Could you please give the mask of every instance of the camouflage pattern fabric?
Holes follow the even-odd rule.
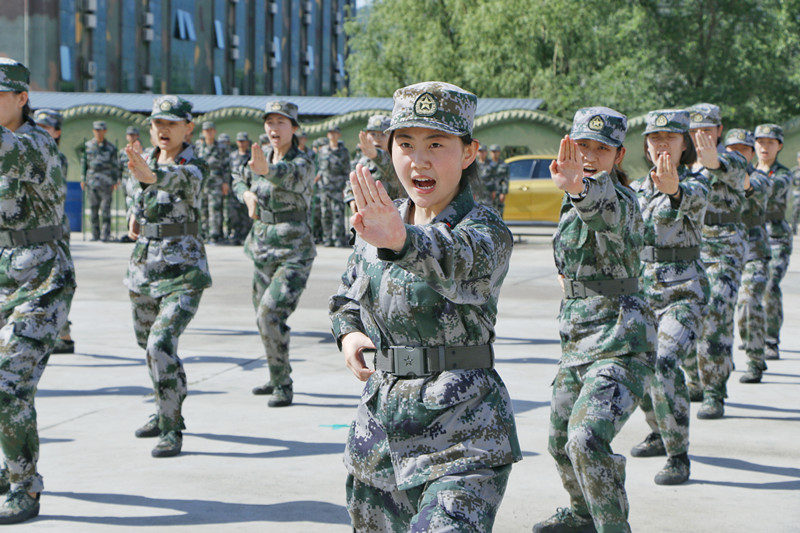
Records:
[[[390,126],[385,130],[387,133],[396,129],[414,127],[431,128],[458,136],[471,135],[477,103],[477,96],[454,85],[443,82],[423,82],[398,89],[394,92],[393,97],[394,104]]]
[[[643,384],[651,379],[656,337],[655,319],[641,292],[628,294],[562,299],[559,317],[562,355],[554,384],[551,405],[549,450],[556,462],[564,487],[570,495],[572,510],[582,514],[590,514],[599,530],[626,531],[628,510],[624,481],[624,457],[612,453],[610,443],[635,409],[643,395]],[[601,172],[586,180],[586,196],[575,202],[566,193],[562,203],[559,225],[553,239],[554,256],[558,273],[571,280],[596,280],[638,278],[643,229],[642,218],[634,193],[606,172]]]
[[[472,177],[470,184],[474,196],[475,202],[488,207],[493,207],[491,194],[494,189],[494,185],[491,181],[491,169],[488,164],[488,160],[484,163],[476,159],[477,171]]]
[[[800,220],[800,167],[795,167],[791,170],[792,178],[793,204],[792,209],[793,216],[792,219],[792,226],[793,232],[796,236],[798,229],[798,223]]]
[[[775,218],[769,215],[773,213],[787,213],[790,199],[791,183],[791,176],[787,168],[776,161],[769,170],[768,177],[772,185],[772,192],[768,204],[767,229],[771,254],[769,265],[769,277],[764,298],[765,310],[767,317],[766,343],[776,349],[780,342],[780,331],[783,324],[783,299],[780,284],[787,271],[792,250],[793,242],[793,235],[792,230],[785,217]]]
[[[204,184],[201,193],[201,209],[202,231],[203,236],[215,241],[221,239],[223,235],[223,201],[222,188],[229,170],[228,163],[228,154],[221,144],[215,141],[212,145],[207,145],[202,137],[195,144],[195,152],[197,156],[205,161],[209,171],[208,178]]]
[[[290,329],[286,321],[296,308],[307,281],[316,251],[307,220],[268,224],[256,219],[244,244],[245,254],[254,262],[253,293],[252,301],[256,312],[256,321],[266,353],[270,374],[270,383],[276,386],[291,384],[289,357]],[[256,175],[247,165],[234,168],[233,187],[236,196],[242,204],[244,193],[251,190],[258,198],[259,215],[262,211],[274,214],[304,212],[309,210],[314,167],[308,157],[293,145],[280,162],[270,164],[267,175]],[[272,161],[273,149],[270,145],[265,152],[266,161]]]
[[[496,162],[489,160],[488,162],[489,168],[486,174],[490,176],[491,184],[489,189],[494,195],[492,206],[502,217],[504,212],[505,200],[501,200],[501,195],[507,195],[509,186],[509,169],[507,164],[503,161]]]
[[[42,492],[43,480],[37,471],[39,445],[34,398],[39,380],[44,370],[61,328],[66,321],[75,287],[75,276],[68,243],[65,239],[16,247],[0,247],[0,404],[0,442],[12,491],[21,488],[33,492]],[[48,133],[27,120],[14,132],[0,125],[0,231],[33,229],[45,226],[57,226],[63,223],[66,186],[56,144]]]
[[[148,369],[153,386],[158,424],[162,433],[175,430],[179,431],[185,429],[184,420],[181,413],[182,405],[187,393],[187,382],[182,362],[177,353],[178,339],[196,313],[203,291],[202,290],[179,290],[157,298],[131,291],[129,294],[132,306],[134,328],[137,344],[145,350]]]
[[[574,140],[591,139],[615,147],[622,147],[627,131],[627,116],[607,107],[597,106],[595,107],[581,108],[574,115],[570,136]]]
[[[652,381],[645,384],[645,394],[641,406],[651,431],[660,434],[668,454],[673,457],[689,451],[689,394],[681,363],[695,358],[702,317],[709,298],[709,284],[700,258],[690,261],[666,261],[642,262],[641,280],[646,298],[656,317],[658,332],[655,368]],[[637,194],[644,222],[644,245],[660,248],[701,247],[701,234],[709,190],[703,177],[692,173],[683,165],[678,170],[681,196],[677,202],[656,188],[649,174],[642,180],[634,183],[633,188]]]
[[[92,238],[96,240],[101,238],[106,241],[110,238],[112,190],[120,178],[120,170],[117,150],[113,144],[105,140],[99,144],[94,138],[85,143],[86,173],[84,178],[87,188],[87,192],[90,208],[90,219]]]
[[[376,249],[357,237],[338,293],[331,298],[330,309],[333,333],[337,341],[350,332],[361,331],[380,349],[396,346],[479,345],[493,343],[498,295],[507,271],[513,243],[511,234],[493,210],[475,204],[469,186],[464,184],[450,204],[429,225],[407,225],[407,242],[400,253]],[[502,381],[494,369],[444,371],[425,378],[403,379],[379,370],[367,381],[347,440],[345,464],[349,473],[358,481],[380,491],[395,492],[422,488],[427,502],[435,498],[456,510],[471,506],[469,517],[481,513],[469,492],[463,494],[447,489],[450,476],[466,477],[521,460],[521,456],[510,399]],[[351,517],[360,524],[383,523],[382,510],[352,500]],[[424,523],[430,515],[422,506],[393,513],[396,519],[416,510],[411,522]],[[498,476],[490,493],[481,496],[489,508],[496,494],[502,494],[506,479]],[[407,221],[411,204],[408,199],[396,201],[403,219]],[[389,531],[411,526],[404,520],[402,524],[395,523]],[[435,495],[426,486],[443,489]],[[471,443],[468,449],[462,444],[466,438]],[[357,517],[365,507],[370,511]]]
[[[228,238],[235,244],[241,244],[247,236],[252,226],[253,222],[248,215],[246,207],[232,191],[228,198],[227,208],[228,226]],[[232,180],[234,175],[242,173],[242,169],[246,168],[251,156],[250,150],[244,153],[235,150],[229,153],[230,169]]]
[[[347,241],[346,235],[344,193],[345,185],[349,175],[350,167],[350,158],[348,150],[340,140],[335,150],[327,143],[319,148],[318,155],[319,173],[321,177],[319,181],[320,187],[320,196],[321,222],[323,234],[323,241],[326,246],[345,246]]]
[[[563,485],[570,497],[571,511],[584,515],[591,515],[598,532],[631,532],[627,520],[629,508],[625,487],[625,456],[613,453],[610,444],[635,410],[644,392],[643,386],[652,379],[651,354],[639,353],[599,359],[576,366],[560,366],[553,384],[548,449],[555,461]]]
[[[489,469],[474,470],[467,473],[444,476],[427,484],[404,491],[386,491],[378,489],[360,481],[352,475],[347,476],[346,499],[354,531],[374,533],[381,532],[395,533],[443,531],[467,533],[492,531],[496,514],[503,497],[512,465],[506,465]]]
[[[407,197],[406,193],[396,174],[392,163],[391,156],[388,152],[378,148],[376,159],[371,159],[365,156],[359,149],[351,162],[351,171],[355,171],[356,165],[360,164],[370,171],[375,181],[381,181],[389,196],[392,200]],[[344,194],[344,202],[347,206],[354,199],[352,187],[348,178],[345,183]]]

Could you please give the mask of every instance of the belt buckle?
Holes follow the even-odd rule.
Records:
[[[393,368],[393,373],[398,376],[409,377],[423,377],[428,375],[426,352],[425,347],[421,347],[399,346],[401,347],[392,347],[394,357],[392,362]]]

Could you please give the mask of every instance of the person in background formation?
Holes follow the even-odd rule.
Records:
[[[168,457],[180,454],[182,447],[182,431],[185,427],[181,406],[187,394],[187,384],[182,362],[177,353],[178,339],[196,313],[203,291],[211,285],[205,248],[199,237],[199,197],[207,169],[204,162],[195,155],[192,145],[184,140],[193,128],[191,103],[178,96],[166,95],[155,98],[150,119],[151,137],[157,142],[146,160],[131,144],[126,147],[131,173],[139,183],[134,199],[128,227],[130,238],[136,240],[124,281],[131,299],[134,331],[138,345],[145,350],[146,360],[154,391],[156,412],[134,433],[138,438],[160,437],[151,453],[152,457]]]
[[[298,150],[302,152],[312,161],[314,160],[314,152],[311,147],[307,145],[308,138],[306,133],[303,129],[297,134],[298,144]]]
[[[651,433],[630,451],[633,457],[668,456],[666,464],[655,476],[655,484],[674,485],[687,481],[690,475],[689,442],[690,398],[681,364],[685,360],[695,357],[702,319],[709,296],[709,285],[701,258],[702,229],[709,192],[705,178],[689,170],[696,159],[694,144],[689,135],[690,114],[683,110],[659,110],[647,113],[644,145],[646,158],[653,167],[645,177],[633,184],[644,220],[644,244],[640,277],[648,303],[656,316],[658,333],[653,380],[645,384],[645,394],[641,406]]]
[[[66,181],[56,144],[51,136],[33,123],[28,97],[30,72],[22,63],[8,58],[0,58],[0,202],[3,207],[0,211],[0,406],[0,441],[4,462],[0,471],[0,494],[5,495],[0,507],[0,524],[15,524],[39,515],[43,479],[37,470],[39,454],[39,440],[34,400],[38,384],[69,311],[76,284],[68,241],[64,233],[64,208]]]
[[[745,205],[744,183],[747,177],[747,163],[739,152],[718,151],[723,129],[719,106],[703,103],[690,107],[690,131],[698,157],[692,170],[702,173],[708,183],[709,190],[708,203],[704,220],[701,254],[710,288],[710,298],[706,311],[701,315],[703,325],[697,347],[697,373],[692,367],[694,360],[685,366],[690,370],[690,395],[697,399],[697,374],[702,388],[702,404],[696,413],[698,419],[716,419],[724,416],[724,401],[727,396],[727,382],[733,369],[733,344],[735,307],[744,264],[746,230],[741,214]]]
[[[770,252],[766,226],[766,216],[771,189],[771,183],[764,173],[754,168],[751,163],[754,155],[754,138],[751,132],[741,129],[731,129],[725,139],[726,150],[739,152],[748,163],[745,189],[746,203],[741,216],[749,234],[745,243],[744,266],[737,304],[738,325],[743,348],[748,358],[748,369],[740,378],[741,383],[759,383],[767,366],[764,359],[764,352],[766,328],[766,315],[764,307],[764,296],[767,284]]]
[[[564,487],[570,496],[570,505],[534,526],[534,533],[630,532],[628,503],[625,487],[625,456],[613,453],[610,444],[634,411],[652,377],[655,360],[656,330],[655,319],[644,297],[638,281],[644,228],[637,200],[620,165],[625,155],[624,143],[628,117],[606,107],[579,108],[574,117],[571,133],[561,140],[557,159],[549,166],[555,186],[565,192],[553,245],[558,277],[564,291],[559,317],[562,354],[553,384],[548,449],[555,461]]]
[[[490,171],[490,167],[487,158],[488,153],[486,145],[480,143],[476,162],[478,171],[474,177],[471,186],[475,202],[492,208],[492,200],[489,181]]]
[[[228,231],[228,240],[230,244],[237,245],[241,245],[251,229],[252,222],[247,213],[247,207],[237,199],[235,194],[231,193],[229,197],[228,210],[228,218],[229,222]],[[251,153],[251,142],[247,132],[241,131],[237,133],[236,139],[237,149],[231,152],[229,156],[229,172],[231,177],[241,172],[241,168],[250,161]]]
[[[249,217],[255,222],[245,242],[245,253],[254,262],[253,291],[252,301],[256,312],[256,321],[268,362],[269,380],[263,385],[255,387],[252,391],[254,395],[272,395],[267,404],[271,407],[290,406],[293,399],[293,384],[289,354],[290,330],[287,321],[296,308],[309,276],[316,252],[308,222],[308,217],[314,173],[313,162],[299,149],[296,134],[299,128],[297,105],[290,102],[274,101],[267,104],[263,116],[264,128],[270,142],[265,153],[260,146],[253,146],[251,162],[234,170],[233,186],[237,198],[246,205]]]
[[[513,242],[511,233],[494,211],[474,203],[469,184],[479,143],[471,138],[477,96],[443,82],[425,82],[396,90],[388,143],[395,170],[409,198],[392,202],[382,183],[372,180],[368,170],[359,165],[350,177],[358,211],[350,218],[358,237],[338,291],[329,301],[333,333],[349,369],[366,384],[348,438],[345,452],[347,505],[354,531],[367,533],[420,531],[490,532],[514,463],[522,459],[508,390],[493,366],[497,300],[508,269]],[[375,349],[375,371],[366,366],[366,352]]]
[[[790,211],[792,177],[787,168],[777,161],[777,157],[783,146],[783,129],[775,124],[760,124],[754,130],[756,154],[758,161],[757,168],[768,176],[772,186],[772,192],[769,198],[766,216],[770,250],[768,281],[764,297],[764,303],[767,320],[765,343],[765,360],[779,360],[780,331],[783,323],[783,298],[780,284],[787,271],[793,246],[793,233],[786,214]]]
[[[792,222],[793,234],[797,236],[798,228],[798,221],[800,221],[800,151],[797,154],[797,165],[791,170],[793,178],[793,217]]]
[[[313,188],[310,215],[310,223],[315,244],[322,245],[324,241],[321,212],[322,198],[322,182],[318,179],[320,166],[319,163],[319,148],[326,143],[327,139],[323,137],[314,140],[312,144],[312,150],[314,154],[313,160],[315,165],[315,178]]]
[[[351,162],[351,171],[355,170],[356,166],[360,164],[368,170],[375,181],[381,181],[390,198],[395,199],[404,197],[405,193],[395,173],[388,150],[388,134],[384,132],[389,126],[391,120],[389,116],[378,114],[370,117],[365,128],[359,132],[359,143],[355,156]],[[351,212],[355,212],[355,203],[352,186],[348,180],[345,185],[344,194],[345,203],[349,205]]]
[[[201,192],[201,217],[202,223],[201,234],[207,242],[214,244],[222,242],[223,236],[223,216],[224,198],[229,192],[229,186],[226,179],[228,172],[227,159],[228,155],[227,150],[216,138],[216,129],[213,122],[207,121],[202,123],[202,137],[196,141],[194,148],[196,156],[204,160],[209,170],[209,174]]]
[[[490,167],[492,186],[491,190],[494,209],[499,213],[502,218],[504,212],[505,202],[505,198],[508,192],[509,184],[509,169],[507,164],[501,158],[501,148],[499,144],[494,144],[489,147],[491,159],[489,163]]]
[[[110,240],[112,195],[118,184],[120,177],[117,149],[105,138],[107,129],[105,121],[94,121],[93,126],[93,138],[85,143],[84,150],[84,171],[81,187],[86,190],[89,200],[92,241],[101,240],[106,243]]]
[[[54,140],[58,148],[60,141],[62,131],[61,127],[63,119],[61,114],[51,109],[38,109],[34,115],[34,121],[36,125],[44,129],[49,133]],[[75,349],[75,343],[71,337],[70,322],[67,318],[62,327],[52,352],[57,354],[74,353]],[[65,184],[66,183],[68,174],[68,160],[66,156],[63,152],[59,151],[58,153],[61,164]],[[69,241],[70,233],[70,229],[69,220],[65,212],[63,232],[65,238]]]
[[[323,244],[328,247],[348,247],[344,216],[345,212],[344,189],[350,167],[350,154],[341,139],[341,133],[338,126],[332,126],[328,129],[327,136],[328,142],[319,147],[318,154],[318,172],[315,179],[320,183],[321,222],[323,235]]]
[[[140,139],[139,127],[129,126],[126,129],[126,143],[125,147],[121,148],[118,153],[118,158],[120,169],[121,183],[125,193],[126,211],[126,221],[130,218],[130,211],[135,193],[135,191],[138,187],[138,181],[132,176],[128,167],[129,159],[126,152],[127,145],[134,145],[137,151],[144,152]],[[130,237],[126,234],[120,240],[123,242],[131,242]]]

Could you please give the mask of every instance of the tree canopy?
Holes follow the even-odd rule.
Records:
[[[687,106],[702,101],[720,105],[727,126],[751,127],[760,122],[783,122],[800,114],[800,0],[586,0],[579,2],[572,0],[374,0],[365,12],[347,22],[350,51],[348,66],[351,95],[389,96],[396,88],[425,80],[448,81],[476,93],[480,97],[543,98],[548,112],[570,121],[576,108],[603,104],[633,116],[658,108]]]

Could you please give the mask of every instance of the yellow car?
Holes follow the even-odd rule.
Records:
[[[551,179],[549,167],[555,156],[522,155],[508,158],[505,162],[509,168],[509,191],[505,200],[504,220],[512,223],[558,223],[560,210],[564,192],[557,188]]]

